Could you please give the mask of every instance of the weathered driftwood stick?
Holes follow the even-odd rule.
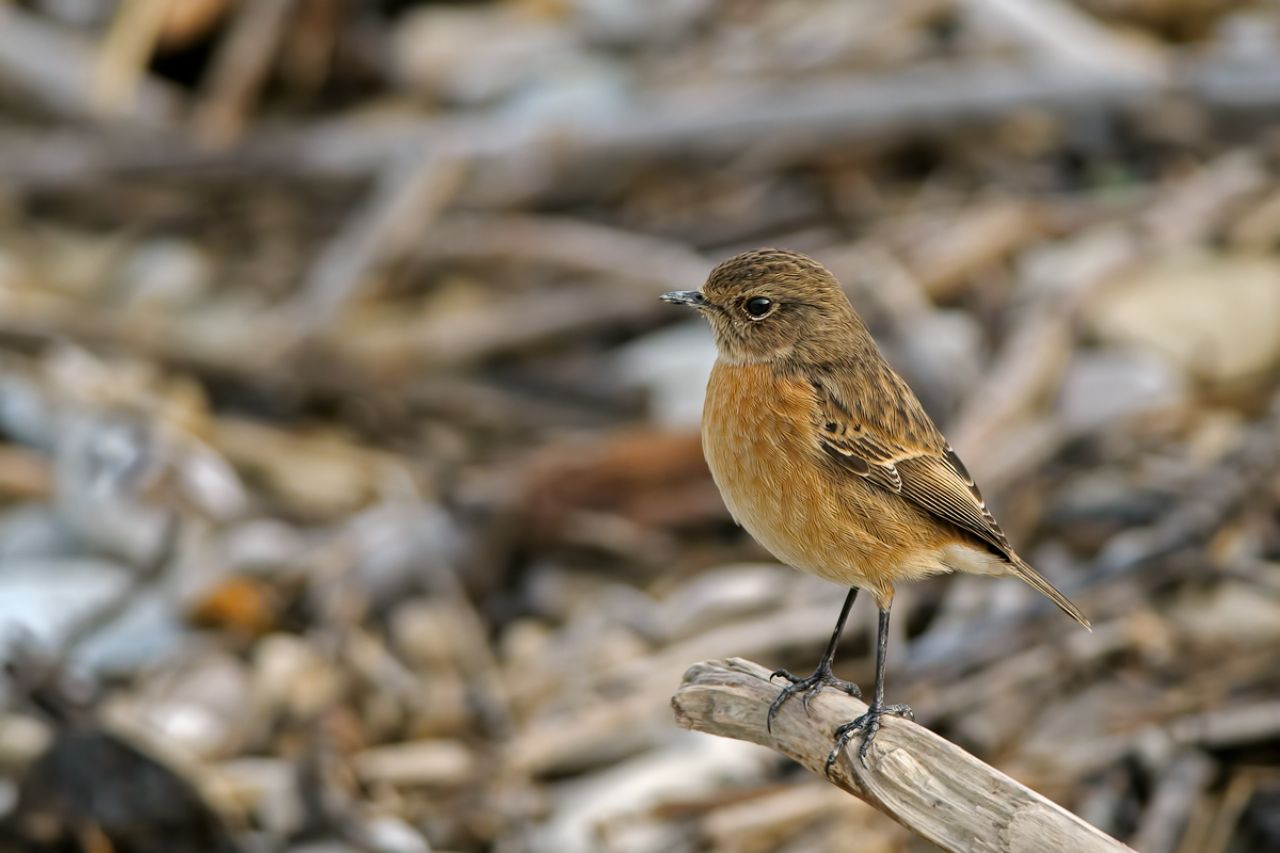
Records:
[[[1096,853],[1131,850],[1076,816],[919,725],[894,717],[886,717],[869,753],[866,769],[857,759],[857,737],[832,768],[830,781],[880,810],[920,836],[949,851],[1004,853],[1069,850],[1073,853]],[[765,726],[766,710],[780,688],[768,681],[769,670],[743,659],[700,662],[689,669],[672,702],[678,724],[686,728],[756,743],[774,749],[822,775],[835,728],[867,710],[864,703],[834,691],[825,691],[814,698],[807,716],[799,700],[785,704],[769,734]]]

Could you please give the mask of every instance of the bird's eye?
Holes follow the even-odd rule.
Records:
[[[753,318],[760,319],[770,312],[773,306],[773,302],[769,298],[763,297],[754,297],[746,302],[745,307],[746,312]]]

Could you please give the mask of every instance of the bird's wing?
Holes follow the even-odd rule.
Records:
[[[866,407],[845,403],[833,383],[813,382],[817,400],[815,423],[820,448],[847,470],[901,497],[938,519],[978,537],[1010,559],[1016,559],[1007,538],[987,508],[982,495],[958,456],[937,430],[904,383],[893,376],[899,392],[892,395],[896,410],[870,413]]]
[[[966,468],[901,379],[886,369],[871,386],[878,389],[878,406],[856,397],[835,378],[811,381],[816,394],[815,425],[821,450],[854,474],[896,494],[936,518],[978,538],[1005,557],[1012,573],[1040,592],[1087,629],[1091,624],[1078,607],[1014,552]]]

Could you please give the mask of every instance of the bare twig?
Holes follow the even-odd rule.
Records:
[[[923,131],[946,132],[1006,116],[1028,107],[1061,114],[1111,114],[1149,106],[1176,95],[1215,110],[1268,110],[1280,105],[1280,57],[1263,56],[1247,63],[1218,58],[1176,61],[1162,73],[1109,74],[1072,67],[980,62],[940,64],[885,76],[833,76],[822,83],[749,89],[727,85],[653,92],[632,114],[607,118],[556,114],[529,118],[389,118],[371,127],[367,115],[297,128],[264,132],[229,150],[211,153],[206,147],[139,134],[119,135],[7,131],[0,136],[0,178],[42,188],[118,175],[191,173],[248,178],[264,175],[345,179],[368,177],[408,147],[433,148],[452,138],[479,161],[481,175],[497,171],[516,180],[480,181],[462,197],[498,204],[535,196],[560,186],[566,175],[605,159],[669,156],[719,157],[768,143],[771,156],[784,157],[840,149],[852,142]],[[37,88],[36,96],[86,112],[84,75],[66,63],[65,48],[51,49],[67,36],[7,6],[0,6],[0,74]],[[154,102],[151,80],[141,101]],[[46,56],[58,56],[61,66],[53,67]]]
[[[1266,109],[1280,104],[1280,60],[1270,59],[1243,67],[1223,61],[1184,63],[1165,75],[1105,75],[1069,68],[980,63],[938,65],[881,77],[847,76],[793,88],[782,86],[759,89],[725,86],[655,93],[631,113],[602,120],[588,115],[457,119],[391,118],[371,128],[367,116],[261,135],[219,156],[192,145],[157,144],[144,136],[129,138],[36,135],[0,137],[0,177],[42,187],[118,174],[173,173],[204,169],[210,174],[322,176],[330,178],[366,177],[407,148],[432,149],[450,139],[477,159],[476,175],[512,168],[521,180],[477,182],[462,198],[496,204],[538,195],[561,185],[566,176],[607,160],[669,156],[718,157],[768,143],[771,157],[784,158],[843,148],[851,142],[933,130],[944,132],[993,120],[1029,107],[1062,114],[1125,112],[1179,94],[1210,107]],[[0,71],[4,71],[4,45],[0,43]]]
[[[921,726],[896,718],[888,718],[872,747],[868,767],[863,767],[849,749],[831,770],[830,781],[942,848],[951,851],[1016,851],[1071,850],[1084,853],[1130,849],[1062,808]],[[685,675],[684,683],[672,699],[678,723],[687,728],[756,743],[783,753],[816,773],[822,773],[835,727],[864,712],[867,706],[851,697],[830,691],[815,698],[808,718],[798,701],[784,706],[770,733],[765,726],[766,711],[779,689],[768,681],[768,669],[747,661],[732,659],[695,664]]]
[[[349,221],[318,256],[298,297],[299,327],[304,334],[318,331],[330,323],[356,294],[361,283],[377,266],[406,251],[411,242],[422,237],[434,219],[454,195],[465,173],[465,161],[457,156],[452,146],[445,145],[411,152],[389,163],[383,170],[366,204],[352,215]]]
[[[243,4],[232,26],[231,32],[221,43],[211,74],[211,82],[196,111],[195,122],[200,135],[210,143],[227,143],[237,137],[277,54],[278,44],[296,0],[259,0],[259,2]]]
[[[1096,73],[1126,74],[1149,77],[1158,76],[1160,69],[1159,57],[1154,49],[1140,50],[1137,46],[1118,37],[1109,29],[1072,4],[1053,0],[967,0],[964,4],[973,12],[991,19],[1008,29],[1035,54],[1065,65],[1090,70]]]
[[[1195,802],[1212,777],[1214,769],[1213,762],[1201,751],[1188,751],[1175,760],[1162,774],[1154,795],[1133,838],[1136,848],[1148,853],[1171,853],[1176,850],[1180,835]]]
[[[94,119],[97,112],[93,82],[98,65],[98,58],[93,45],[75,34],[58,28],[10,4],[0,4],[0,79],[13,83],[44,108],[63,116]],[[166,123],[176,110],[180,100],[175,90],[150,76],[140,75],[133,90],[132,102],[118,112],[121,117],[135,119],[154,126]]]
[[[93,81],[93,96],[98,107],[105,115],[116,115],[127,110],[136,96],[139,84],[145,79],[149,62],[170,8],[171,0],[126,0],[117,11],[100,49]]]
[[[61,641],[54,663],[58,670],[62,670],[84,643],[117,621],[134,605],[141,593],[161,576],[172,560],[177,549],[182,521],[180,514],[171,510],[166,517],[161,540],[152,557],[131,577],[130,582],[111,598],[70,625]]]
[[[578,273],[592,274],[636,282],[652,297],[651,289],[658,284],[670,288],[695,288],[710,268],[710,261],[681,243],[591,222],[563,217],[504,214],[500,215],[456,215],[443,220],[428,232],[421,235],[415,257],[427,260],[448,259],[496,260],[553,264]]]

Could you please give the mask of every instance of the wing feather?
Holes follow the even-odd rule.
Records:
[[[958,456],[921,412],[913,413],[927,424],[928,430],[915,430],[937,440],[914,446],[888,435],[883,426],[856,417],[824,385],[814,383],[818,399],[818,433],[822,449],[853,473],[897,494],[939,519],[971,533],[1012,559],[1012,550],[1006,536],[988,510],[980,492]]]
[[[1007,560],[1012,573],[1031,585],[1087,629],[1091,624],[1078,607],[1014,552],[967,469],[903,383],[889,371],[885,381],[896,384],[898,393],[889,396],[900,408],[887,413],[875,413],[873,406],[848,405],[822,381],[812,381],[817,401],[815,413],[817,432],[822,449],[850,472],[896,494],[936,518],[970,534],[994,549]]]

